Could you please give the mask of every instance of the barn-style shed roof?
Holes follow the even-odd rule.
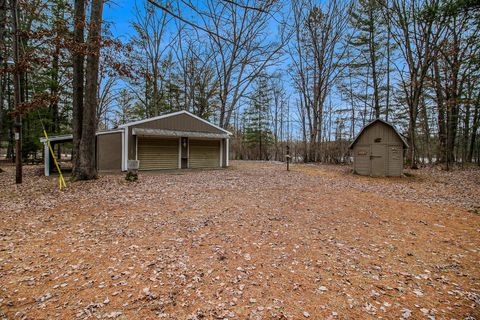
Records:
[[[370,127],[376,123],[380,122],[386,125],[392,129],[400,139],[402,141],[404,148],[409,148],[408,144],[405,139],[397,130],[392,124],[388,122],[381,119],[375,119],[364,126],[360,132],[351,144],[350,143],[349,149],[352,149],[355,145],[363,133]]]

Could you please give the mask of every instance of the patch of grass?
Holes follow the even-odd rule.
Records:
[[[302,164],[303,165],[297,165],[289,167],[291,171],[295,171],[303,173],[307,175],[314,176],[335,176],[334,172],[324,170],[314,166],[310,166]]]
[[[408,172],[404,172],[405,177],[411,178],[415,178],[417,176],[413,174]]]
[[[480,215],[480,207],[476,207],[474,208],[473,208],[469,210],[468,211],[476,215]]]

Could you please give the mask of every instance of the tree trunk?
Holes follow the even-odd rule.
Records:
[[[18,4],[16,0],[11,0],[12,32],[13,35],[12,44],[13,57],[15,65],[15,69],[13,75],[14,99],[14,105],[15,117],[14,121],[15,131],[15,152],[16,174],[16,183],[18,184],[22,183],[23,178],[22,167],[22,120],[21,111],[19,107],[22,102],[24,102],[24,87],[25,83],[24,81],[23,72],[19,66],[23,60],[23,53],[22,55],[20,45],[22,41],[18,18]]]
[[[409,107],[409,121],[408,134],[409,140],[408,159],[410,163],[410,167],[413,169],[418,169],[417,163],[416,136],[416,129],[418,112],[419,104],[421,90],[417,89],[412,90],[414,93],[410,99],[407,99]]]
[[[388,123],[389,119],[390,105],[390,92],[391,90],[390,85],[390,81],[391,49],[391,43],[390,45],[391,37],[391,30],[390,19],[387,19],[387,55],[386,84],[386,104],[385,115],[385,119]],[[388,0],[386,1],[387,9],[389,6],[389,1]]]
[[[59,78],[59,69],[60,49],[59,45],[55,44],[52,54],[51,84],[50,85],[50,93],[53,99],[50,105],[50,111],[52,119],[52,124],[50,128],[49,128],[52,133],[58,133],[59,129],[59,106],[58,102]],[[57,3],[53,10],[53,12],[55,18],[54,23],[55,23],[54,27],[56,31],[55,33],[58,38],[60,36],[58,30],[58,24],[63,17],[60,16],[60,5]],[[59,149],[60,151],[60,144]]]
[[[83,117],[84,109],[84,38],[85,16],[85,0],[75,0],[74,9],[74,30],[73,34],[74,46],[72,49],[73,67],[73,93],[72,102],[73,108],[72,112],[73,142],[72,154],[73,170],[72,175],[74,179],[80,177],[80,142],[82,138]]]
[[[468,148],[469,144],[470,128],[471,106],[468,103],[465,107],[464,126],[462,144],[461,142],[462,150],[462,166],[467,160]]]
[[[6,48],[5,44],[6,22],[6,18],[7,4],[6,0],[0,0],[0,67],[6,67]],[[4,119],[5,111],[4,104],[7,78],[6,73],[2,73],[0,79],[0,142],[2,141],[5,134],[3,125],[4,123]]]
[[[447,163],[455,162],[456,160],[454,151],[455,147],[455,140],[457,135],[459,108],[457,104],[457,100],[454,96],[450,100],[449,105],[447,109]]]
[[[430,143],[430,128],[428,118],[427,104],[426,104],[424,95],[422,95],[421,104],[421,113],[423,124],[423,133],[425,137],[424,142],[426,154],[422,154],[423,158],[427,157],[428,162],[429,166],[432,162]]]
[[[470,139],[470,144],[468,156],[467,155],[468,162],[472,162],[476,143],[477,133],[478,130],[480,125],[480,93],[479,93],[476,101],[475,102],[475,107],[473,119],[472,124]],[[476,160],[480,163],[479,159]]]
[[[153,70],[153,97],[152,99],[153,103],[153,111],[151,115],[149,116],[158,116],[160,113],[159,103],[158,80],[158,65],[153,64],[152,66]]]
[[[88,49],[86,71],[85,98],[83,117],[82,134],[82,138],[80,142],[79,167],[76,178],[84,180],[94,179],[97,175],[95,153],[96,114],[98,99],[98,80],[102,22],[103,0],[92,0],[87,48]]]
[[[371,3],[368,10],[369,16],[369,25],[370,23],[369,32],[369,55],[372,72],[373,91],[374,97],[374,105],[375,119],[379,119],[380,117],[379,85],[378,82],[376,54],[375,37],[375,28],[374,30],[375,23],[373,15],[373,9]]]
[[[433,63],[434,77],[436,97],[438,129],[439,147],[437,158],[437,161],[441,163],[445,163],[446,161],[447,135],[446,122],[446,113],[444,99],[444,95],[442,89],[441,83],[440,72],[437,59]]]

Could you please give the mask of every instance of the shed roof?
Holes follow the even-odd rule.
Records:
[[[352,149],[357,142],[361,136],[369,127],[378,122],[380,122],[388,126],[392,129],[394,130],[394,131],[401,140],[403,144],[404,148],[409,148],[408,144],[405,139],[398,131],[395,127],[395,126],[388,122],[381,119],[375,119],[364,126],[360,132],[356,137],[353,142],[349,145],[349,149]]]
[[[73,140],[73,134],[64,134],[66,135],[49,136],[49,141],[52,142],[59,142],[57,143],[64,142],[69,142]],[[116,133],[122,132],[122,130],[114,129],[111,130],[99,131],[96,132],[97,137],[98,135]],[[46,142],[46,138],[44,137],[39,138],[39,139],[41,143],[45,143]]]
[[[158,120],[175,116],[182,114],[185,114],[197,120],[205,123],[212,127],[217,129],[229,135],[232,135],[232,133],[218,126],[211,123],[206,120],[199,117],[185,110],[181,110],[181,111],[171,113],[158,116],[142,120],[132,122],[124,124],[119,126],[119,128],[123,128],[132,126],[152,121]]]
[[[49,141],[52,142],[69,142],[73,140],[73,135],[71,134],[65,134],[67,135],[49,136]],[[40,139],[39,137],[40,142],[44,143],[46,142],[46,138],[45,137],[41,137]]]

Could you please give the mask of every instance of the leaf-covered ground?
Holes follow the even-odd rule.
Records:
[[[15,187],[12,167],[0,175],[0,319],[294,319],[400,319],[480,319],[480,170],[449,172],[421,169],[404,178],[371,178],[351,175],[348,167],[307,165],[295,165],[289,173],[281,163],[233,162],[233,166],[226,170],[141,174],[138,183],[127,183],[122,175],[106,175],[95,181],[73,183],[63,192],[57,191],[57,179],[37,176],[38,168],[26,168],[25,184]]]

